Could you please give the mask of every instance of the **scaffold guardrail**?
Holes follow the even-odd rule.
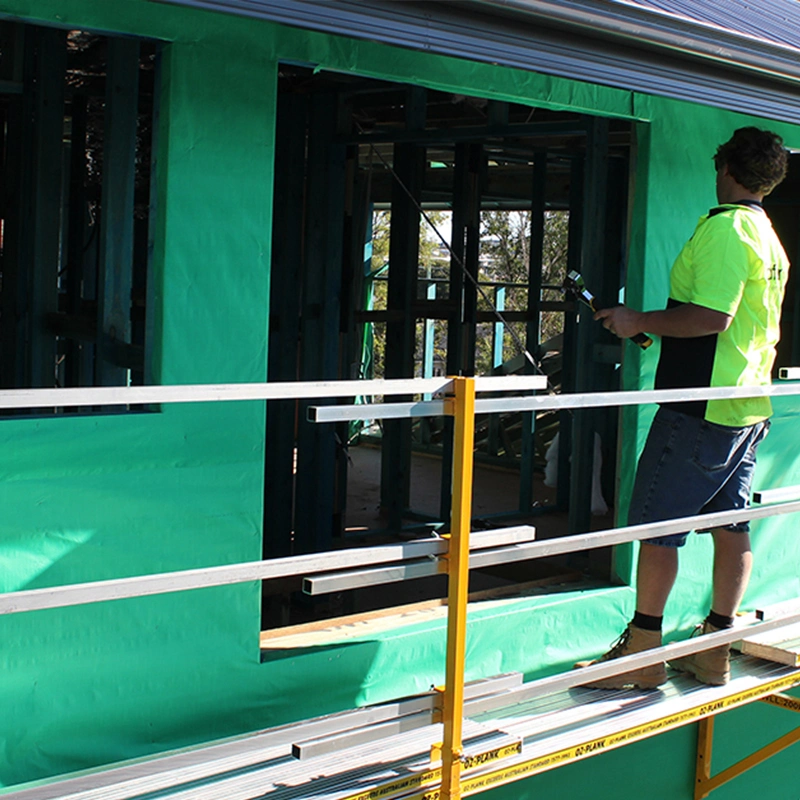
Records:
[[[546,387],[542,376],[505,376],[496,378],[457,378],[269,384],[244,384],[20,390],[0,390],[0,409],[151,404],[283,399],[325,399],[371,395],[390,396],[444,394],[440,399],[409,402],[309,406],[309,419],[317,423],[439,415],[454,417],[453,508],[450,532],[440,539],[195,569],[0,594],[0,615],[284,577],[289,574],[308,576],[309,588],[336,580],[339,588],[366,580],[364,567],[371,564],[369,580],[384,582],[405,565],[420,559],[428,559],[427,571],[448,572],[448,623],[445,684],[440,693],[443,735],[437,797],[448,800],[462,796],[462,774],[465,768],[464,732],[467,587],[469,568],[483,559],[530,559],[615,545],[696,528],[704,529],[741,520],[753,520],[800,511],[800,500],[577,535],[534,542],[530,529],[520,528],[477,533],[470,543],[472,459],[475,414],[634,405],[692,399],[800,395],[800,384],[557,395],[529,395]],[[471,716],[557,692],[661,661],[680,657],[743,638],[739,627],[587,667],[580,671],[551,676],[468,699]],[[800,610],[746,627],[749,634],[763,633],[800,620]],[[475,399],[478,391],[523,393],[514,397]],[[794,685],[785,677],[782,685]]]

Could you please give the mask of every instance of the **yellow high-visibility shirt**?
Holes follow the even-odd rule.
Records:
[[[694,233],[677,257],[670,274],[670,306],[690,303],[724,313],[732,317],[730,328],[717,334],[689,339],[664,337],[656,384],[657,388],[699,386],[748,386],[769,384],[780,330],[780,312],[789,271],[789,261],[766,213],[758,206],[730,204],[713,209],[700,219]],[[771,416],[772,407],[768,397],[706,401],[681,410],[703,416],[708,421],[731,427],[742,427],[754,424]]]

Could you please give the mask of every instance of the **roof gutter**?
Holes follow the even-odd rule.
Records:
[[[530,24],[536,22],[564,29],[579,29],[592,36],[624,42],[633,46],[664,50],[720,64],[739,71],[756,72],[774,79],[795,83],[800,82],[800,47],[795,48],[761,38],[740,33],[711,24],[642,7],[632,3],[578,0],[463,0],[459,5],[504,16],[513,16]]]

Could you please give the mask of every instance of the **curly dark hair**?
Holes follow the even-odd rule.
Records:
[[[730,175],[740,184],[753,193],[768,194],[786,177],[788,162],[788,151],[784,148],[782,138],[775,133],[754,127],[745,127],[736,130],[729,141],[719,146],[714,157],[715,168],[718,170],[727,165]]]

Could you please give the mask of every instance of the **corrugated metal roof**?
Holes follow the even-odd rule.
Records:
[[[761,0],[757,3],[740,0],[479,0],[169,0],[155,1],[255,17],[295,26],[480,61],[528,69],[609,86],[683,99],[800,124],[800,30],[800,0]],[[767,37],[753,33],[761,16],[770,20]]]
[[[796,0],[760,0],[756,2],[744,0],[608,0],[621,7],[636,7],[660,13],[676,19],[682,19],[716,27],[720,30],[742,34],[791,47],[800,48],[800,2]]]
[[[757,4],[743,0],[706,0],[702,3],[683,0],[460,0],[459,6],[478,8],[496,18],[512,18],[525,22],[583,31],[588,36],[721,63],[732,69],[757,71],[793,81],[800,81],[800,4],[795,0],[762,0]],[[758,26],[763,18],[763,29]]]

